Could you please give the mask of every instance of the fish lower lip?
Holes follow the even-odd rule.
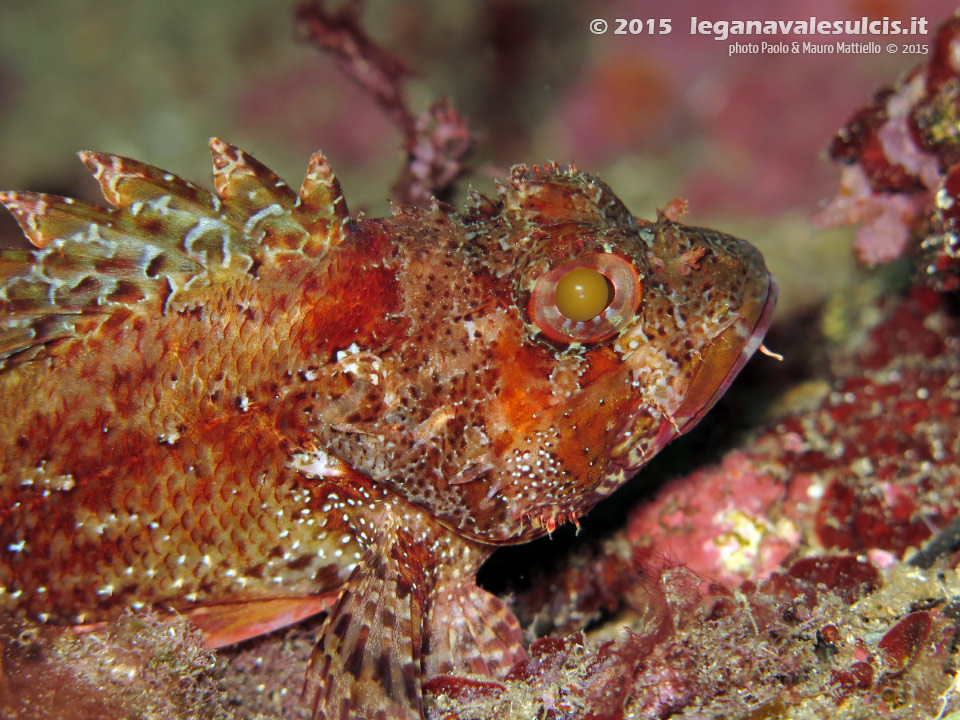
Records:
[[[674,421],[680,430],[674,434],[683,434],[692,429],[726,391],[729,386],[753,354],[760,346],[772,320],[778,294],[778,286],[773,276],[769,276],[766,291],[749,334],[738,350],[736,358],[731,362],[726,362],[732,354],[731,349],[738,346],[733,342],[725,343],[725,337],[730,333],[734,332],[734,328],[730,328],[719,335],[704,353],[701,374],[712,366],[719,368],[727,367],[718,383],[708,371],[706,383],[713,386],[713,391],[705,399],[703,394],[696,393],[698,389],[696,382],[688,392],[686,397],[674,416]]]

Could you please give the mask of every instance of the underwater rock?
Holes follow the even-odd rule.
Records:
[[[0,716],[6,720],[99,720],[103,718],[156,718],[160,720],[229,720],[234,717],[216,683],[216,655],[203,644],[202,636],[183,619],[163,622],[154,616],[135,617],[126,613],[113,621],[79,635],[68,628],[6,620],[0,628]]]

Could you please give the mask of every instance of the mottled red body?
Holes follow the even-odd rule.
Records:
[[[462,216],[439,204],[428,210],[400,209],[384,220],[350,219],[336,179],[318,154],[298,195],[249,155],[213,140],[216,196],[162,171],[123,158],[84,154],[114,210],[26,192],[0,195],[38,249],[0,254],[0,397],[0,610],[52,623],[80,624],[109,619],[125,607],[168,609],[190,614],[216,645],[249,636],[330,606],[308,679],[307,696],[323,717],[419,717],[421,677],[454,672],[496,675],[523,656],[517,623],[499,601],[476,587],[473,574],[495,545],[530,540],[591,509],[673,437],[698,422],[760,342],[772,312],[776,289],[757,252],[741,240],[667,220],[637,221],[602,182],[571,169],[518,167],[495,201],[477,195]],[[610,295],[586,321],[567,318],[555,303],[559,278],[582,266],[605,277]]]

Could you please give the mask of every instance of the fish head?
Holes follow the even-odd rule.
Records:
[[[460,534],[494,544],[529,540],[583,514],[625,482],[673,438],[691,429],[720,397],[760,343],[770,323],[777,289],[760,253],[748,243],[716,231],[685,226],[661,214],[655,222],[637,220],[602,181],[578,171],[553,165],[540,168],[517,167],[494,201],[475,194],[473,205],[463,214],[434,213],[434,220],[401,212],[389,232],[405,238],[397,275],[402,301],[403,334],[380,359],[390,366],[377,393],[384,408],[357,450],[328,442],[344,459],[423,508]],[[435,229],[426,242],[418,239],[431,221]]]

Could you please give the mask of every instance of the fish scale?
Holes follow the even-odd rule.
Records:
[[[634,218],[604,183],[571,167],[516,167],[493,200],[474,193],[462,214],[440,203],[424,209],[397,207],[389,219],[351,217],[338,182],[321,154],[313,156],[299,193],[244,151],[213,139],[214,194],[152,166],[104,153],[81,153],[112,209],[36,193],[0,193],[36,250],[0,252],[0,612],[26,620],[69,626],[108,621],[126,608],[186,614],[215,646],[240,640],[326,610],[304,689],[316,717],[422,717],[421,681],[434,675],[466,672],[499,677],[525,654],[520,627],[503,603],[474,584],[475,572],[497,545],[529,541],[584,513],[624,482],[672,438],[696,424],[759,345],[772,313],[777,289],[758,252],[742,240],[659,216],[654,223]],[[561,309],[559,280],[574,270],[598,274],[608,293],[568,318]]]

